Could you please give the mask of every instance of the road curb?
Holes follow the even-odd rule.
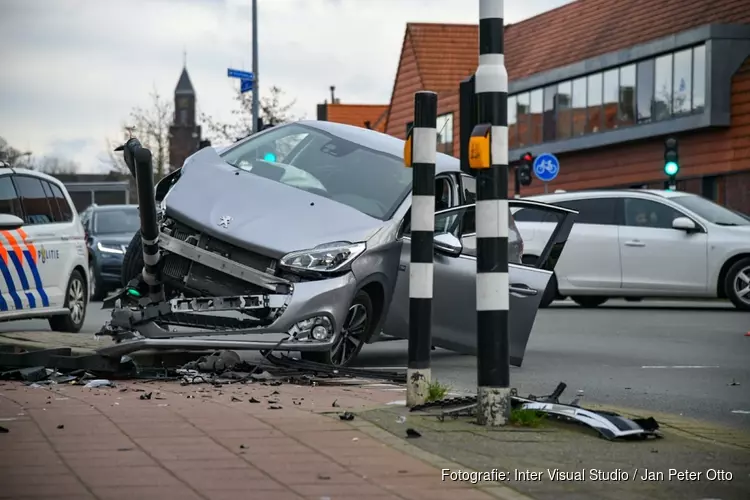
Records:
[[[459,470],[468,472],[481,473],[465,466],[451,461],[410,444],[403,439],[369,421],[361,420],[354,420],[347,423],[352,427],[368,435],[379,442],[440,469],[449,469],[453,471]],[[500,500],[534,500],[534,498],[523,494],[507,486],[496,483],[489,483],[493,486],[475,486],[475,489]]]
[[[141,368],[157,368],[181,366],[200,357],[208,354],[214,351],[171,351],[145,350],[127,355],[135,364]],[[77,356],[96,355],[96,350],[89,348],[76,346],[64,345],[64,342],[58,343],[52,343],[48,341],[41,341],[37,342],[26,338],[19,339],[9,335],[24,335],[23,332],[8,334],[0,334],[0,345],[10,346],[20,348],[29,351],[35,351],[54,348],[70,348],[73,355]]]

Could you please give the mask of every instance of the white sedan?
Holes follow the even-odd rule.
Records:
[[[602,190],[598,191],[564,192],[527,198],[579,211],[564,252],[561,256],[543,302],[544,307],[556,299],[569,297],[583,307],[595,307],[615,297],[637,300],[648,297],[675,298],[728,298],[740,310],[750,310],[750,219],[700,196],[682,192],[654,190]],[[525,243],[524,257],[529,263],[538,257],[555,226],[552,214],[523,209],[516,212],[514,216]]]

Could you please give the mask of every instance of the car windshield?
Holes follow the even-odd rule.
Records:
[[[685,208],[691,211],[708,221],[715,224],[725,226],[746,226],[750,225],[750,220],[734,212],[703,197],[690,195],[672,197],[671,200]]]
[[[380,152],[311,127],[298,124],[290,124],[271,129],[228,150],[221,155],[227,163],[250,173],[319,195],[348,206],[381,220],[389,219],[411,189],[412,171],[404,167],[400,158]]]
[[[133,233],[140,229],[140,224],[139,213],[136,206],[132,208],[126,208],[117,210],[111,209],[95,212],[94,217],[94,234],[104,234]]]

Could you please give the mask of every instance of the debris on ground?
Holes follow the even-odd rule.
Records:
[[[89,388],[112,387],[114,387],[114,385],[111,381],[104,379],[95,379],[87,383],[84,387]]]
[[[613,412],[587,409],[578,405],[583,396],[583,391],[579,389],[577,397],[571,404],[562,404],[559,399],[567,386],[561,381],[551,395],[539,397],[530,394],[527,398],[519,397],[515,389],[511,389],[511,402],[513,410],[531,410],[544,414],[549,418],[584,425],[596,430],[602,437],[608,440],[662,438],[658,423],[653,417],[643,418],[628,418]],[[476,412],[477,402],[476,396],[445,399],[411,407],[410,411],[422,411],[435,408],[441,410],[436,416],[442,422],[446,417],[457,418],[461,416],[474,416]]]
[[[0,426],[0,433],[9,433],[9,429],[6,428],[2,426]]]
[[[343,412],[345,413],[339,415],[340,420],[346,421],[350,421],[354,419],[354,414],[350,412]]]
[[[412,428],[407,428],[406,430],[406,434],[407,438],[416,438],[421,437],[421,433]]]

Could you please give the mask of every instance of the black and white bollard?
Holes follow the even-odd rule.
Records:
[[[478,169],[476,214],[477,270],[476,292],[477,310],[478,392],[477,420],[480,425],[501,426],[506,424],[510,413],[508,233],[509,228],[508,181],[508,147],[507,104],[508,77],[504,62],[504,0],[479,0],[479,63],[476,73],[475,89],[478,109],[478,124],[470,140],[470,167]]]
[[[130,139],[124,146],[124,154],[126,162],[135,175],[138,194],[139,208],[141,227],[142,249],[144,261],[142,276],[149,289],[149,297],[152,302],[163,301],[165,297],[159,264],[160,256],[158,244],[159,232],[157,221],[157,212],[154,189],[152,154],[150,150],[143,148],[137,139]]]
[[[414,124],[412,129],[408,132],[404,155],[405,165],[413,169],[413,185],[411,215],[411,249],[409,283],[409,330],[406,405],[410,407],[425,403],[431,378],[430,368],[433,283],[434,224],[435,210],[435,168],[437,145],[437,93],[422,91],[415,94],[414,107]]]

